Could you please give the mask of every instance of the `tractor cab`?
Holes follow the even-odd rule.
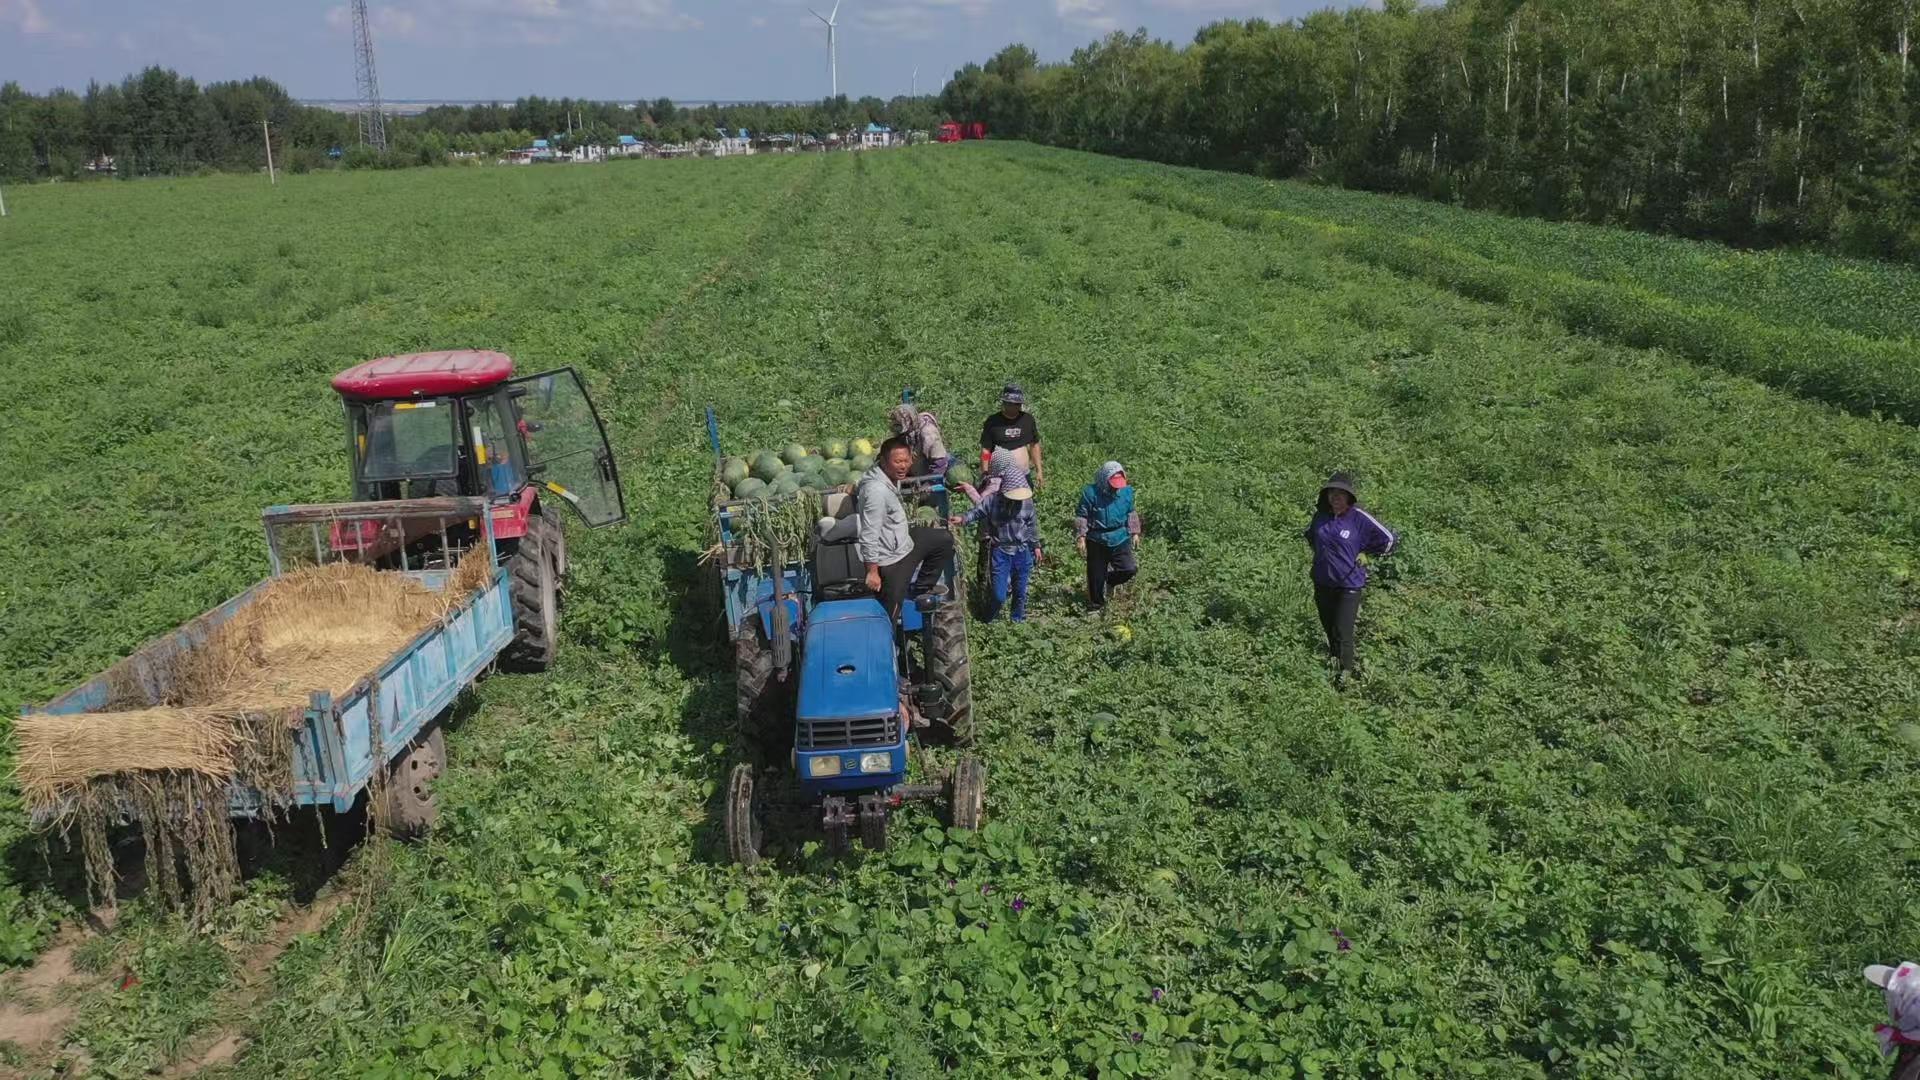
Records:
[[[626,516],[617,470],[603,425],[576,372],[567,367],[515,378],[512,359],[498,351],[456,350],[380,357],[344,370],[331,381],[344,403],[354,499],[364,503],[448,496],[480,497],[487,501],[498,555],[509,576],[517,632],[506,661],[521,668],[543,670],[553,659],[558,600],[569,564],[558,504],[568,506],[593,529],[623,522]],[[420,554],[432,566],[434,543],[481,535],[478,521],[419,534],[403,524],[368,520],[334,523],[330,542],[337,555],[382,564]]]
[[[614,460],[596,411],[574,369],[562,368],[516,379],[511,358],[495,351],[460,350],[380,357],[348,369],[331,380],[345,407],[355,500],[372,501],[439,496],[478,496],[492,502],[496,535],[506,540],[522,537],[543,493],[571,507],[590,528],[614,524],[626,518]]]

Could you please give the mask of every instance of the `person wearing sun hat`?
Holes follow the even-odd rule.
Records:
[[[1320,622],[1327,637],[1329,652],[1338,662],[1338,680],[1342,681],[1353,669],[1357,615],[1368,579],[1365,556],[1390,554],[1398,541],[1396,535],[1360,506],[1351,476],[1337,471],[1320,487],[1316,511],[1304,536],[1312,551],[1311,575]]]
[[[1135,494],[1123,465],[1117,461],[1107,461],[1097,470],[1094,482],[1083,488],[1074,520],[1078,551],[1086,558],[1087,591],[1090,610],[1102,610],[1110,590],[1124,585],[1137,574],[1136,542],[1141,530],[1140,519],[1135,507]]]
[[[983,620],[992,622],[1011,599],[1010,617],[1013,622],[1026,622],[1026,602],[1031,572],[1040,555],[1041,545],[1029,474],[1009,454],[995,459],[994,473],[989,482],[988,492],[970,512],[949,519],[955,527],[980,523],[983,547],[987,547],[992,587]]]
[[[1896,1058],[1894,1080],[1920,1080],[1920,965],[1908,960],[1896,966],[1870,965],[1862,971],[1866,981],[1883,991],[1890,1021],[1874,1027],[1884,1055]]]

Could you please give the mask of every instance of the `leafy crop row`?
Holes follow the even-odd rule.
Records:
[[[634,523],[577,537],[560,667],[549,677],[489,679],[457,714],[436,839],[357,854],[344,884],[378,880],[363,902],[290,950],[238,1021],[253,1038],[241,1075],[900,1075],[1859,1076],[1877,1068],[1858,966],[1901,952],[1920,878],[1899,795],[1910,757],[1899,728],[1920,706],[1914,431],[1822,408],[1710,366],[1563,330],[1556,321],[1381,268],[1304,228],[1250,230],[1206,213],[1205,177],[1028,148],[981,145],[823,158],[636,164],[632,169],[296,177],[270,196],[228,181],[28,194],[17,219],[38,267],[20,303],[48,415],[0,438],[36,480],[51,545],[11,540],[8,605],[46,644],[7,643],[7,695],[35,697],[241,585],[259,568],[248,521],[258,503],[342,492],[325,370],[363,354],[463,340],[585,368],[615,436]],[[960,443],[1010,377],[1027,383],[1049,448],[1042,526],[1061,552],[1077,483],[1110,456],[1128,463],[1147,523],[1130,642],[1081,617],[1070,561],[1042,567],[1031,624],[975,629],[976,705],[990,776],[988,829],[966,836],[910,813],[887,853],[832,861],[787,829],[769,866],[743,873],[720,855],[711,802],[731,755],[733,695],[702,550],[711,470],[699,409],[711,401],[737,447],[872,429],[902,383],[914,385]],[[1336,694],[1319,657],[1299,531],[1318,481],[1335,466],[1358,472],[1366,501],[1407,539],[1364,610],[1360,687]],[[166,1060],[164,1033],[227,973],[183,961],[176,928],[138,909],[108,941],[144,979],[133,1004],[83,1015],[80,1031],[121,1074]],[[145,254],[114,292],[166,319],[67,317],[98,276],[56,235],[88,228],[123,234]],[[336,208],[374,199],[394,208],[397,234],[308,260]],[[284,302],[340,297],[315,329],[249,312],[288,260],[302,263]],[[290,255],[212,217],[274,221]],[[218,330],[182,314],[208,295],[240,314]],[[103,376],[93,357],[167,350],[174,366],[125,363]],[[158,572],[115,580],[111,551],[130,549]],[[29,896],[49,893],[36,859],[14,859]],[[1126,198],[1139,176],[1186,201]],[[121,448],[113,418],[160,426]],[[127,524],[88,533],[111,503]]]
[[[1288,235],[1298,242],[1326,245],[1344,257],[1373,265],[1486,302],[1512,307],[1557,322],[1571,331],[1638,348],[1656,347],[1868,416],[1881,413],[1910,423],[1920,422],[1920,339],[1912,336],[1920,324],[1886,324],[1898,337],[1877,337],[1829,327],[1814,319],[1790,319],[1784,324],[1725,305],[1669,295],[1663,278],[1651,276],[1652,267],[1603,279],[1567,272],[1538,252],[1529,260],[1485,257],[1456,245],[1450,228],[1435,229],[1435,235],[1410,235],[1367,224],[1339,224],[1254,204],[1222,203],[1176,186],[1133,186],[1133,197],[1243,229]],[[1880,271],[1890,277],[1907,273],[1897,268]]]

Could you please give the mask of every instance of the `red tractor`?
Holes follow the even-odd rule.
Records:
[[[502,658],[523,669],[544,670],[553,660],[558,601],[569,562],[558,504],[570,506],[590,528],[622,523],[626,516],[616,468],[603,425],[575,370],[566,367],[516,379],[511,358],[495,351],[457,350],[380,357],[343,371],[331,380],[345,407],[355,500],[376,501],[447,496],[481,497],[489,501],[492,527],[503,562],[510,567],[516,638]],[[330,542],[335,550],[353,549],[369,560],[381,554],[366,549],[383,541],[373,522],[350,522],[336,528]],[[402,536],[391,540],[402,551],[414,538]]]
[[[965,123],[949,121],[941,124],[937,130],[936,141],[942,143],[954,143],[966,140],[984,140],[987,136],[987,124],[978,121]]]

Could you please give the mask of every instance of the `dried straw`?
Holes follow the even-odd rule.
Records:
[[[94,902],[112,905],[114,871],[104,833],[109,825],[131,819],[147,831],[148,875],[167,902],[205,916],[230,896],[238,874],[227,816],[228,791],[236,781],[261,793],[271,811],[292,806],[293,735],[314,690],[344,697],[415,637],[444,618],[494,574],[489,559],[464,559],[444,590],[435,592],[402,575],[344,562],[303,569],[273,580],[247,605],[188,649],[138,658],[110,671],[108,710],[85,714],[28,716],[16,721],[16,776],[29,808],[50,815],[49,828],[78,829]]]

